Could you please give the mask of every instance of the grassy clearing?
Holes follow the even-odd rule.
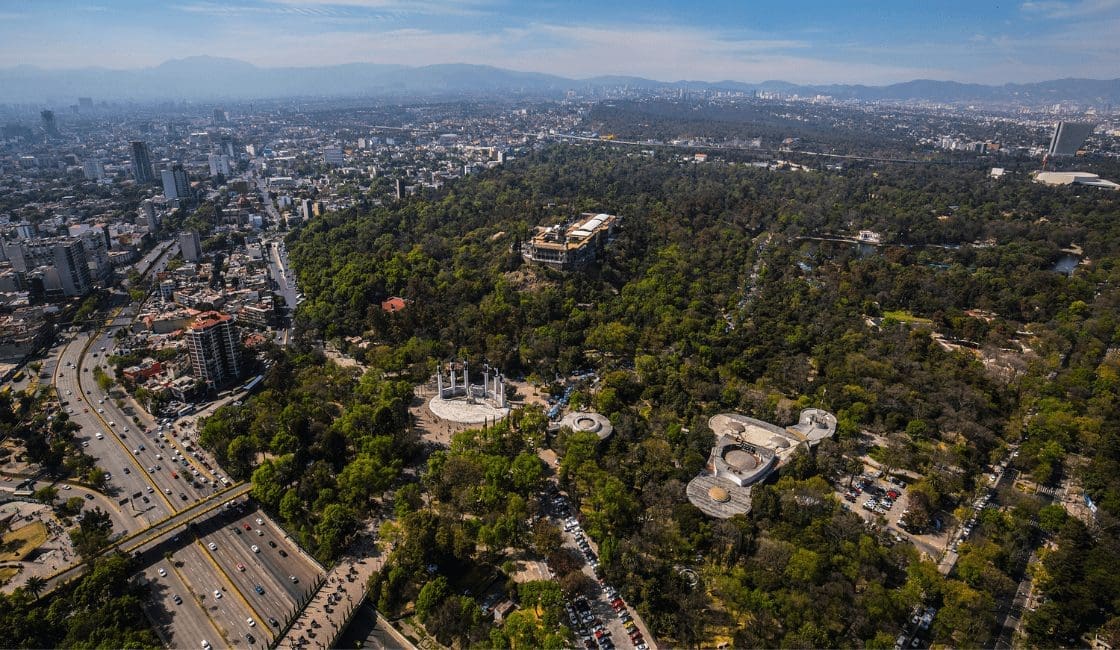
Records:
[[[19,573],[19,569],[12,567],[0,567],[0,586],[7,584],[9,581]]]
[[[915,316],[910,312],[906,310],[896,310],[892,311],[887,311],[883,312],[884,321],[888,319],[907,324],[923,324],[928,325],[932,324],[932,320],[925,318]]]
[[[47,526],[43,522],[37,521],[31,524],[4,534],[0,539],[0,560],[9,561],[21,561],[33,550],[43,544],[48,538]]]

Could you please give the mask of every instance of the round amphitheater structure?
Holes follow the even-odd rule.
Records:
[[[595,433],[601,441],[607,439],[613,432],[613,426],[608,418],[598,413],[577,411],[566,414],[559,423],[561,427],[568,427],[574,432],[586,432]]]
[[[722,413],[710,417],[709,425],[716,438],[704,471],[687,484],[686,493],[690,501],[708,516],[726,518],[750,511],[752,486],[764,480],[789,459],[799,446],[812,447],[836,431],[836,418],[831,413],[818,409],[805,409],[801,413],[797,424],[785,428],[737,413]]]

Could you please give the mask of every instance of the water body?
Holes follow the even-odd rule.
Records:
[[[1058,272],[1068,276],[1072,275],[1074,271],[1082,259],[1078,256],[1070,253],[1064,253],[1051,268],[1052,271]]]

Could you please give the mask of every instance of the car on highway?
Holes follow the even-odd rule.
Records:
[[[299,582],[298,578],[294,575],[289,575],[289,578],[292,583],[297,583]]]
[[[244,524],[243,527],[246,531],[248,531],[252,530],[252,527],[248,524]]]
[[[258,518],[255,519],[256,524],[259,525],[263,525],[263,519],[258,517]]]
[[[165,568],[161,567],[157,570],[157,571],[160,576],[162,577],[166,577],[167,573]]]
[[[208,548],[212,551],[216,551],[217,549],[217,545],[213,542],[208,543]]]
[[[252,545],[251,548],[252,552],[254,553],[258,553],[261,551],[260,550],[259,546],[255,545]]]
[[[246,571],[246,567],[242,563],[238,562],[236,565],[237,569],[242,572]]]
[[[182,599],[179,595],[175,594],[172,598],[173,602],[177,605],[179,605],[183,603]]]
[[[129,468],[124,466],[123,471],[126,474],[130,474],[131,472]]]
[[[246,623],[249,627],[253,627],[257,624],[255,624],[255,620],[251,618],[246,618]]]
[[[216,599],[220,599],[222,598],[222,594],[220,590],[216,588],[213,592],[213,594]]]
[[[257,594],[262,595],[266,592],[264,590],[261,585],[257,584],[254,588]]]
[[[271,548],[275,548],[278,546],[277,545],[274,541],[270,540],[269,539],[268,544]]]
[[[289,555],[288,554],[285,550],[281,549],[279,551],[279,555],[282,557],[286,557]]]
[[[269,624],[275,627],[279,627],[279,622],[274,618],[270,616],[267,620],[268,620]]]

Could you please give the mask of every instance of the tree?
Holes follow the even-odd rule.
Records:
[[[78,552],[85,558],[91,558],[107,544],[112,530],[112,522],[108,514],[99,508],[97,507],[85,512],[78,530],[71,533],[71,537]]]
[[[450,591],[449,585],[447,579],[442,575],[436,577],[425,584],[421,589],[416,599],[415,610],[418,618],[422,623],[425,622],[431,612],[446,598]]]
[[[28,579],[22,588],[35,599],[40,595],[47,585],[46,580],[40,576],[36,575],[28,578]]]

